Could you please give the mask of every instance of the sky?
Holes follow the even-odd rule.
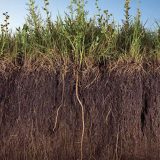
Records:
[[[7,12],[9,13],[10,17],[10,28],[14,29],[17,27],[22,26],[22,25],[25,21],[26,16],[28,12],[26,3],[27,5],[28,0],[0,0],[0,23],[2,23],[3,19],[2,13]],[[139,6],[142,12],[142,20],[145,24],[147,22],[146,26],[150,28],[151,28],[156,25],[155,24],[154,22],[155,20],[160,21],[160,14],[158,13],[160,8],[160,0],[141,0],[140,2],[140,6],[138,2],[140,0],[131,0],[131,7],[130,14],[135,16],[138,5]],[[99,5],[101,9],[108,9],[110,13],[112,13],[115,20],[119,23],[121,23],[123,18],[124,18],[124,0],[99,0]],[[56,16],[59,12],[62,16],[64,15],[64,11],[67,11],[67,7],[69,3],[69,0],[50,0],[50,6],[49,8],[52,14],[52,18],[55,19]],[[95,4],[95,0],[88,0],[88,3],[86,8],[89,12],[89,16],[91,16],[96,13]],[[35,0],[37,5],[41,8],[43,7],[43,0]]]

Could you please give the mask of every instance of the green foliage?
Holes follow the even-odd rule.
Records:
[[[108,10],[101,10],[98,4],[98,0],[95,0],[95,6],[98,12],[92,17],[88,18],[88,13],[85,8],[88,2],[84,0],[71,0],[64,18],[58,15],[56,21],[52,21],[51,14],[49,10],[49,0],[43,0],[44,4],[43,9],[46,19],[42,18],[39,7],[36,4],[36,0],[28,0],[28,14],[25,23],[22,28],[18,27],[14,33],[9,32],[8,26],[9,24],[9,17],[7,12],[3,14],[5,17],[4,24],[1,25],[0,42],[0,56],[3,57],[10,55],[12,57],[33,58],[38,58],[39,55],[48,56],[56,59],[57,55],[63,58],[68,58],[77,65],[82,66],[85,62],[86,58],[91,58],[95,61],[102,62],[116,60],[124,56],[124,55],[136,61],[147,56],[151,57],[160,53],[160,26],[158,22],[156,22],[158,30],[153,32],[144,27],[141,22],[141,13],[139,7],[137,10],[137,14],[132,20],[129,13],[130,9],[130,0],[124,0],[124,20],[122,25],[117,25],[112,14],[110,14]]]
[[[4,23],[5,24],[1,24],[1,28],[0,43],[0,56],[2,56],[5,52],[5,48],[7,51],[8,45],[7,41],[8,43],[9,41],[9,36],[10,38],[9,32],[9,28],[8,30],[9,24],[9,17],[8,12],[4,13],[3,14],[4,18],[5,16]]]
[[[158,22],[156,22],[157,26],[158,29],[157,30],[156,35],[155,38],[156,36],[155,40],[156,46],[156,50],[159,56],[160,52],[160,23]]]
[[[125,13],[125,23],[124,21],[125,30],[127,31],[129,27],[130,17],[129,13],[130,7],[130,1],[132,0],[125,0],[125,7],[124,5]]]

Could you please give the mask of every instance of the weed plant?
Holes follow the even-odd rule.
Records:
[[[51,14],[49,10],[49,0],[43,0],[44,2],[43,10],[47,18],[43,19],[35,0],[28,0],[28,13],[25,24],[21,27],[17,28],[13,34],[9,29],[9,18],[8,11],[2,15],[5,17],[4,22],[1,26],[0,35],[0,58],[11,57],[13,61],[17,61],[20,59],[24,61],[28,59],[35,60],[39,57],[48,57],[48,59],[55,59],[60,56],[63,59],[68,58],[72,62],[78,65],[82,66],[89,57],[94,62],[99,63],[109,61],[115,61],[122,57],[126,57],[136,62],[148,57],[157,58],[160,51],[160,26],[158,22],[156,22],[158,28],[153,32],[146,28],[141,21],[141,13],[139,7],[137,10],[137,15],[132,19],[129,13],[130,9],[130,0],[124,0],[124,21],[120,26],[115,22],[112,14],[110,14],[108,10],[101,10],[98,4],[98,0],[95,0],[95,6],[98,12],[92,17],[88,18],[88,13],[85,8],[88,2],[84,0],[70,0],[69,9],[64,18],[58,15],[56,20],[52,21]]]

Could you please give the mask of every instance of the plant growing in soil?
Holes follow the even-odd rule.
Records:
[[[136,62],[148,57],[153,57],[159,55],[159,24],[157,21],[157,30],[151,31],[144,26],[141,21],[141,13],[139,7],[136,15],[133,19],[129,13],[131,7],[130,4],[130,0],[124,0],[124,21],[120,26],[115,22],[112,14],[110,14],[108,10],[101,10],[98,4],[98,0],[95,0],[95,6],[97,9],[97,13],[88,19],[88,13],[85,8],[88,2],[84,0],[70,0],[69,9],[64,18],[58,15],[56,21],[52,21],[51,14],[49,10],[49,0],[43,0],[44,4],[43,9],[46,18],[42,17],[40,11],[39,6],[37,6],[35,0],[28,0],[28,9],[29,13],[26,19],[26,23],[21,27],[17,28],[16,32],[11,33],[9,29],[9,18],[8,13],[3,14],[5,17],[4,24],[1,25],[0,42],[1,58],[10,57],[14,63],[21,57],[24,62],[29,61],[35,61],[42,57],[41,62],[45,59],[50,63],[53,61],[57,61],[61,59],[64,61],[67,59],[77,66],[83,66],[87,65],[88,61],[87,59],[92,59],[93,64],[103,64],[121,59],[131,59]]]
[[[156,21],[157,30],[152,31],[146,28],[141,21],[141,12],[139,6],[135,16],[131,17],[130,12],[130,0],[124,0],[124,20],[121,25],[117,25],[113,15],[107,10],[102,10],[99,6],[99,1],[95,0],[96,14],[89,18],[86,9],[87,1],[83,0],[71,0],[63,19],[59,14],[53,22],[49,8],[50,0],[43,0],[44,4],[42,11],[46,14],[42,17],[39,7],[34,0],[28,0],[28,14],[26,18],[26,22],[13,33],[9,30],[9,17],[8,12],[4,13],[5,19],[0,29],[0,74],[0,108],[0,124],[2,124],[0,131],[4,128],[4,132],[0,134],[3,140],[0,144],[3,148],[0,152],[0,158],[4,154],[9,154],[12,158],[12,149],[16,152],[16,160],[22,155],[26,159],[30,157],[34,159],[54,159],[53,157],[60,159],[73,159],[66,156],[72,156],[76,159],[84,160],[87,152],[89,159],[98,159],[100,155],[106,159],[120,159],[122,153],[127,149],[127,155],[131,152],[141,157],[141,149],[147,153],[145,146],[152,145],[151,140],[153,138],[147,140],[144,147],[137,149],[143,138],[139,136],[147,131],[146,137],[155,133],[154,142],[158,132],[152,132],[154,120],[146,122],[147,118],[157,115],[157,109],[150,108],[152,104],[156,106],[159,102],[158,77],[158,73],[148,74],[142,74],[141,70],[137,72],[131,67],[121,67],[126,71],[110,72],[115,69],[118,62],[127,62],[127,64],[139,64],[145,67],[146,63],[154,62],[159,60],[160,48],[160,24]],[[9,62],[8,67],[5,62]],[[10,136],[8,132],[13,132]],[[121,76],[119,72],[124,74]],[[150,97],[153,93],[154,97]],[[14,146],[19,146],[15,149]]]

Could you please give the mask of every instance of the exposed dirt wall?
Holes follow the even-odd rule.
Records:
[[[39,70],[28,71],[25,67],[6,74],[0,71],[0,159],[11,160],[69,160],[79,160],[83,158],[83,160],[119,160],[117,159],[126,160],[156,160],[160,159],[160,85],[160,73],[157,71],[149,72],[145,72],[141,70],[136,70],[132,72],[120,71],[116,69],[113,71],[101,71],[97,68],[85,71],[79,74],[79,84],[78,90],[79,98],[83,105],[84,113],[84,127],[82,121],[82,107],[77,98],[76,89],[76,74],[72,70],[64,74],[59,70],[55,71]],[[82,131],[84,128],[84,135],[82,140]]]

